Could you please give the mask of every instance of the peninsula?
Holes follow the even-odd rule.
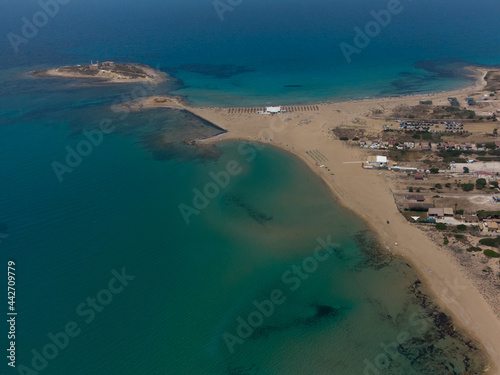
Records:
[[[177,98],[155,96],[124,104],[135,110],[161,107],[186,110],[228,131],[215,138],[197,141],[203,143],[236,140],[268,143],[288,151],[299,157],[323,179],[342,205],[353,211],[370,225],[387,251],[403,256],[418,272],[446,313],[452,316],[456,326],[470,333],[482,346],[490,364],[490,373],[497,374],[500,370],[500,328],[499,265],[493,249],[484,250],[483,242],[496,247],[496,241],[481,241],[485,234],[476,215],[466,213],[498,210],[500,222],[500,208],[485,209],[495,205],[492,197],[498,187],[494,173],[490,173],[492,188],[478,190],[473,196],[466,195],[463,185],[481,174],[468,167],[464,176],[458,176],[452,165],[465,157],[486,160],[491,167],[500,161],[491,156],[498,133],[496,114],[500,107],[496,96],[499,71],[494,69],[469,68],[477,78],[474,86],[449,92],[345,102],[260,108],[222,108],[192,107]],[[447,221],[438,227],[430,212],[421,213],[431,205],[437,208],[452,205],[451,217],[434,219]],[[429,203],[416,205],[422,210],[413,210],[411,203],[400,201],[414,198],[407,193],[420,186],[418,181],[427,182],[417,189]]]

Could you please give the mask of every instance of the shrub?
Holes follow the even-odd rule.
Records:
[[[435,174],[439,173],[439,168],[430,168],[430,172],[431,174]]]
[[[499,247],[500,245],[500,238],[498,237],[496,238],[484,238],[479,241],[479,243],[485,246],[495,247]]]
[[[496,181],[491,181],[493,182],[488,183],[495,188],[498,188],[499,186],[498,182]]]
[[[419,134],[415,134],[411,136],[413,137],[411,138],[417,139],[421,139],[421,136]]]
[[[463,215],[464,214],[464,210],[458,210],[456,211],[458,215]]]
[[[487,183],[487,182],[484,178],[480,178],[476,180],[476,188],[481,189],[485,188],[484,187]]]
[[[467,226],[462,224],[460,225],[458,225],[457,228],[459,231],[465,231],[467,228]]]
[[[435,183],[435,188],[440,189],[442,189],[442,185],[438,183],[436,185]]]
[[[463,173],[470,173],[470,171],[468,167],[463,167]]]
[[[447,183],[446,182],[445,187],[450,188],[451,188],[451,183]]]
[[[409,187],[408,191],[409,189],[409,192],[413,192],[413,187]]]
[[[465,237],[464,235],[460,234],[456,234],[454,237],[458,240],[464,239]]]
[[[477,213],[479,221],[489,217],[495,218],[499,218],[500,216],[500,211],[492,211],[478,210]]]
[[[438,223],[435,225],[436,229],[441,230],[446,230],[447,228],[446,224],[442,223]]]
[[[470,247],[466,249],[469,252],[479,252],[483,250],[479,247]]]
[[[350,139],[347,137],[340,137],[340,140],[343,141],[347,141]]]
[[[356,141],[360,140],[359,139],[358,137],[355,137],[351,140]]]
[[[500,157],[477,157],[477,160],[480,161],[491,162],[496,161],[500,161]]]
[[[420,212],[428,212],[429,209],[426,207],[415,207],[411,209],[413,210],[411,211]]]
[[[464,191],[469,192],[467,191],[472,191],[474,188],[474,184],[468,183],[466,184],[462,184],[461,186]]]
[[[494,258],[499,258],[500,256],[500,254],[492,250],[487,249],[489,250],[484,250],[484,252],[483,252],[486,256]]]
[[[444,237],[443,242],[444,245],[448,245],[449,243],[449,239],[446,237]]]

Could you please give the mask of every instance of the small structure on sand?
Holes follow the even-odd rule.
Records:
[[[444,217],[444,209],[442,208],[429,208],[428,213],[428,217],[431,218],[440,218]]]
[[[388,160],[386,156],[369,156],[368,159],[367,164],[372,166],[375,167],[387,167],[388,164]]]
[[[266,107],[266,114],[274,114],[281,113],[282,111],[281,107],[279,106],[273,106],[269,107]]]

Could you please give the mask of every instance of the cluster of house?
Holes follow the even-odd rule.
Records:
[[[406,121],[398,120],[399,126],[396,130],[402,132],[410,132],[415,131],[419,132],[442,133],[468,133],[468,131],[464,130],[464,126],[462,123],[454,122],[437,122],[429,121],[431,122],[419,121]],[[438,130],[442,124],[444,126],[444,130]],[[436,127],[436,129],[432,129],[432,127]]]
[[[478,151],[485,151],[488,149],[483,145],[468,143],[443,142],[439,143],[421,142],[419,144],[421,151],[430,151],[434,148],[438,150],[448,150],[471,151],[471,150]],[[418,145],[412,141],[398,143],[395,141],[372,141],[360,140],[359,144],[360,148],[371,149],[381,149],[379,150],[393,149],[402,150],[415,148]],[[497,148],[500,148],[500,142],[496,141],[495,144]]]
[[[439,149],[444,150],[457,150],[466,151],[474,149],[477,149],[477,147],[471,143],[456,144],[453,142],[442,142],[437,145],[438,150]]]
[[[415,148],[415,142],[410,141],[410,142],[397,143],[396,141],[371,141],[361,140],[359,144],[360,144],[360,148],[371,149],[379,149],[383,150],[395,148],[399,150],[410,149]]]

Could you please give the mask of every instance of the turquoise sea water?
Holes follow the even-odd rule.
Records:
[[[499,36],[491,31],[497,3],[485,0],[478,9],[465,2],[402,2],[405,10],[348,65],[337,44],[353,39],[355,26],[363,27],[370,19],[370,11],[386,8],[386,2],[243,1],[220,21],[211,2],[191,1],[69,2],[15,54],[6,37],[0,40],[0,247],[4,281],[7,260],[16,261],[17,295],[17,370],[0,363],[2,374],[34,374],[20,364],[42,374],[407,374],[477,373],[484,363],[474,346],[454,332],[450,337],[445,319],[414,290],[426,291],[410,267],[377,247],[363,223],[338,205],[320,181],[304,164],[282,151],[253,144],[226,143],[198,150],[185,143],[194,136],[216,135],[220,130],[184,112],[147,111],[128,114],[111,110],[111,104],[154,92],[141,86],[82,86],[80,82],[29,78],[27,72],[45,67],[107,59],[145,63],[159,68],[179,78],[155,88],[154,93],[174,92],[199,105],[262,105],[270,102],[291,103],[441,90],[468,83],[456,67],[468,62],[499,64]],[[0,34],[21,33],[22,17],[32,17],[41,7],[36,1],[0,5],[3,14],[9,15],[0,26]],[[255,306],[270,298],[278,290],[281,302],[244,338],[237,336],[241,320],[258,319]],[[84,131],[95,130],[103,119],[114,127],[86,151]],[[53,162],[67,163],[68,149],[88,153],[57,178]],[[323,261],[312,261],[319,239],[337,244]],[[224,187],[214,188],[214,175],[228,169],[235,172]],[[131,278],[118,294],[111,280],[124,269]],[[59,350],[49,345],[66,328],[77,336],[59,342]],[[178,207],[183,204],[197,211],[185,221]],[[195,190],[206,191],[214,197],[194,203]],[[300,280],[292,274],[299,265],[309,270]],[[394,353],[394,342],[402,344]]]

